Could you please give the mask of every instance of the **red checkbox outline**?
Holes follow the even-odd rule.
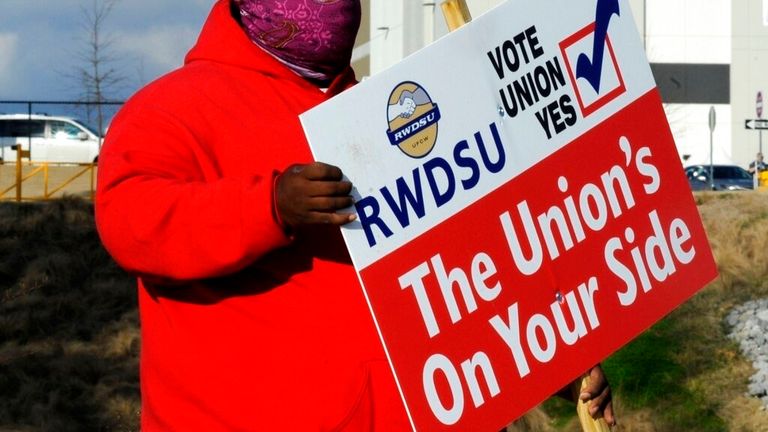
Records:
[[[566,65],[569,77],[572,83],[583,117],[587,117],[611,101],[615,99],[626,91],[626,87],[613,50],[610,36],[606,35],[607,52],[611,59],[619,81],[619,86],[606,93],[589,105],[585,106],[579,90],[573,68],[566,53],[566,49],[590,34],[594,33],[595,23],[593,22],[577,32],[560,42],[559,46]]]

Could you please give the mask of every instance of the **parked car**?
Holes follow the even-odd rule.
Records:
[[[712,168],[714,176],[714,190],[725,190],[729,191],[753,189],[754,183],[752,175],[746,170],[736,165],[713,165]],[[685,172],[692,190],[712,190],[710,178],[710,165],[694,165],[685,168]]]
[[[69,117],[53,116],[38,114],[0,114],[0,159],[7,163],[16,160],[15,146],[20,145],[23,150],[30,150],[30,162],[40,162],[89,163],[97,161],[100,147],[99,136],[82,122]]]

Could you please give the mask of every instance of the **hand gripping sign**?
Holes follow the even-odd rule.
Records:
[[[355,186],[357,221],[342,229],[415,430],[495,431],[552,394],[652,325],[716,276],[712,255],[677,155],[655,85],[625,0],[511,0],[389,69],[301,116],[315,159],[340,166]]]

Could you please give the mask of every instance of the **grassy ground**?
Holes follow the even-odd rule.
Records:
[[[79,199],[69,198],[42,204],[0,204],[0,431],[137,431],[139,403],[137,354],[139,344],[134,280],[118,269],[101,247],[94,229],[91,205]],[[613,387],[622,432],[712,431],[759,432],[768,430],[768,416],[757,401],[743,397],[751,367],[740,355],[735,344],[727,338],[723,318],[732,307],[752,298],[768,297],[768,195],[753,193],[696,195],[718,264],[720,277],[683,306],[603,363]],[[554,398],[509,429],[516,431],[578,431],[573,406]]]
[[[137,357],[139,345],[134,281],[118,269],[102,248],[95,232],[91,205],[82,200],[70,198],[42,204],[0,204],[0,431],[107,431],[136,430],[139,401]]]

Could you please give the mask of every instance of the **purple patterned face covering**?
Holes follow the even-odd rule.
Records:
[[[234,0],[240,11],[243,27],[252,41],[271,54],[301,76],[321,81],[330,81],[348,66],[361,18],[360,0]]]

